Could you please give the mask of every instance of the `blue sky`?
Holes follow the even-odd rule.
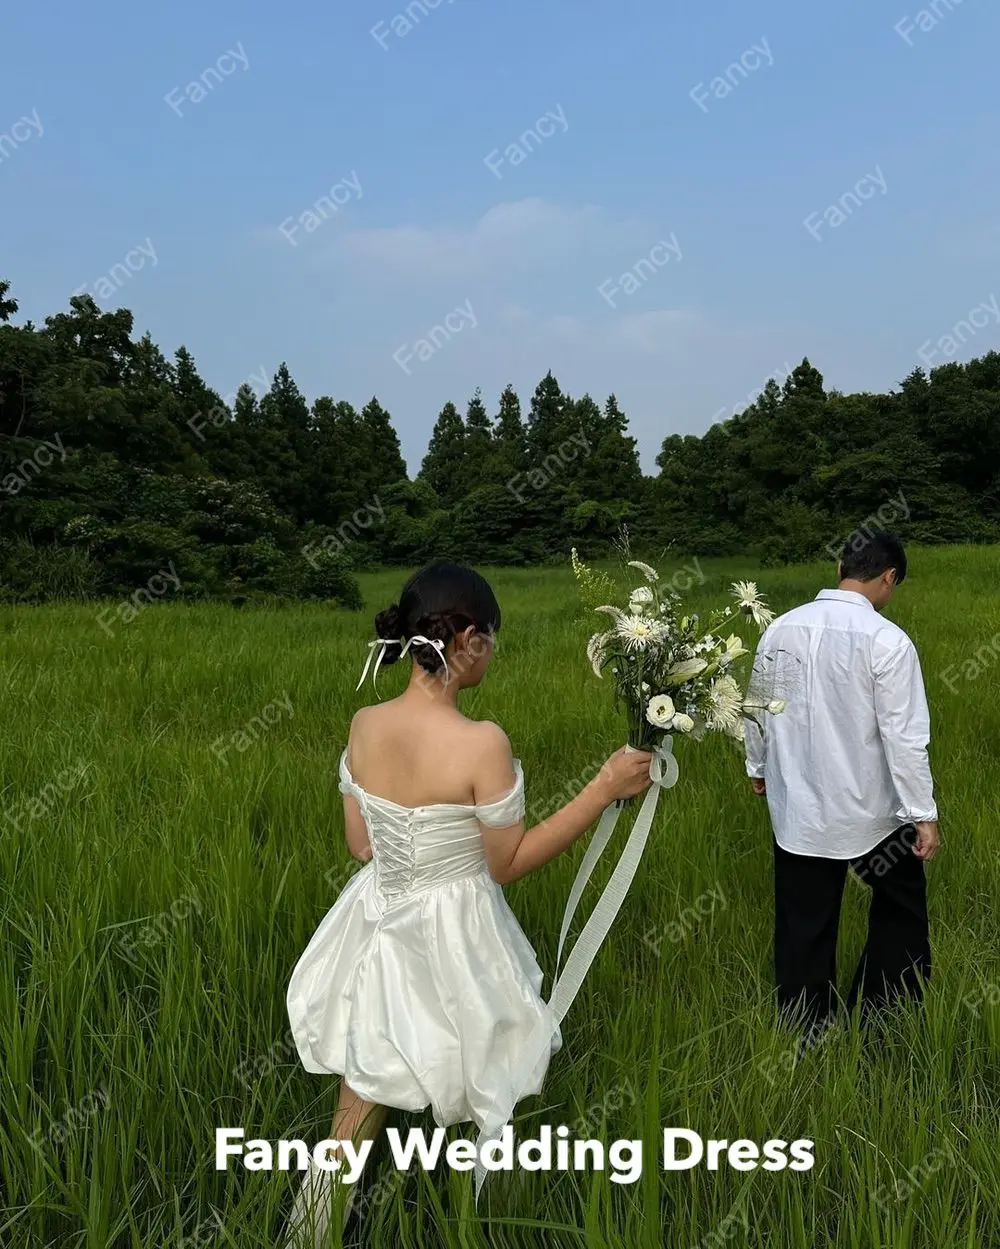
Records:
[[[391,412],[414,471],[440,406],[482,387],[490,408],[510,380],[526,402],[549,367],[572,395],[618,393],[649,471],[665,434],[701,431],[749,401],[767,378],[808,355],[832,388],[889,389],[924,357],[943,364],[939,340],[981,308],[953,359],[967,359],[1000,346],[994,292],[1000,293],[1000,174],[995,83],[1000,11],[986,0],[854,0],[834,5],[723,0],[697,5],[581,0],[359,0],[349,5],[178,0],[153,6],[106,0],[99,6],[8,6],[0,81],[0,274],[12,280],[23,314],[39,321],[84,286],[107,308],[125,304],[168,354],[185,343],[220,394],[285,360],[308,398],[327,393],[361,405],[375,392]]]

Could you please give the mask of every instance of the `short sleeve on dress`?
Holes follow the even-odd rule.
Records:
[[[476,805],[475,810],[476,818],[482,823],[490,827],[503,828],[517,823],[525,817],[524,780],[523,773],[519,759],[514,759],[515,783],[512,789],[504,796],[492,803]]]
[[[347,750],[346,746],[340,758],[339,767],[339,789],[342,794],[357,796],[357,787],[348,769],[347,762]]]

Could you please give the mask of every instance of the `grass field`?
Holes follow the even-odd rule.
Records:
[[[302,1072],[288,1037],[283,997],[292,966],[350,871],[334,767],[353,711],[364,696],[354,692],[374,611],[397,596],[399,574],[364,577],[365,614],[156,605],[107,635],[88,606],[0,610],[0,911],[0,1048],[4,1069],[0,1123],[0,1246],[275,1247],[295,1176],[214,1169],[214,1128],[237,1125],[265,1139],[327,1136],[336,1084]],[[941,548],[911,552],[911,575],[889,612],[917,641],[931,703],[944,850],[930,869],[935,970],[924,1015],[898,1014],[870,1041],[845,1029],[795,1065],[789,1037],[775,1028],[770,1000],[771,866],[766,806],[749,792],[738,749],[721,740],[680,746],[681,782],[663,797],[648,852],[621,917],[566,1021],[544,1095],[520,1104],[518,1134],[561,1123],[603,1139],[644,1138],[644,1174],[631,1186],[594,1172],[495,1175],[476,1213],[467,1173],[398,1174],[386,1160],[369,1181],[364,1243],[380,1246],[765,1246],[786,1249],[1000,1246],[1000,869],[997,864],[1000,722],[1000,551]],[[483,687],[465,696],[465,712],[503,724],[525,766],[529,818],[545,816],[576,778],[587,778],[624,736],[581,652],[586,633],[568,570],[493,574],[505,615],[496,661]],[[810,1172],[660,1171],[661,1127],[692,1127],[704,1137],[815,1139],[817,1164]],[[559,919],[582,847],[507,891],[545,970],[553,966]],[[830,574],[821,566],[761,571],[733,562],[707,562],[697,602],[718,602],[734,576],[754,575],[779,611],[813,595]],[[848,887],[842,933],[845,976],[863,941],[866,887]],[[402,687],[402,665],[379,679],[385,695]]]

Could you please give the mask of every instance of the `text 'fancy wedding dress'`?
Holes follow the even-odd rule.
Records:
[[[345,751],[340,760],[340,791],[355,797],[364,815],[374,859],[354,876],[320,924],[294,970],[287,995],[290,1024],[303,1066],[312,1073],[342,1074],[354,1092],[371,1102],[413,1112],[431,1106],[436,1123],[443,1127],[473,1119],[482,1128],[492,1109],[514,1097],[540,1092],[551,1054],[560,1048],[561,1036],[539,995],[543,977],[532,948],[487,867],[478,823],[503,829],[524,819],[524,773],[515,759],[516,784],[505,797],[485,805],[437,804],[408,808],[368,793],[351,778]],[[548,1040],[523,1072],[526,1043],[541,1034]]]

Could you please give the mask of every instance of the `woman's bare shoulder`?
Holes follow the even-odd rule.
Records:
[[[348,736],[348,746],[364,745],[370,738],[379,736],[383,727],[393,722],[392,705],[399,700],[394,699],[387,702],[368,705],[359,708],[354,714],[351,721]]]
[[[434,742],[436,752],[443,752],[452,758],[475,760],[489,758],[510,760],[512,753],[509,737],[499,724],[488,720],[472,720],[453,709],[438,708],[424,716],[413,717],[412,709],[393,705],[400,700],[389,701],[360,708],[352,719],[348,742],[353,751],[366,752],[369,747],[378,748],[392,742],[430,740]]]
[[[481,721],[467,721],[468,727],[466,740],[470,751],[479,760],[509,761],[512,757],[512,750],[509,738],[501,726],[492,721],[485,720]]]

